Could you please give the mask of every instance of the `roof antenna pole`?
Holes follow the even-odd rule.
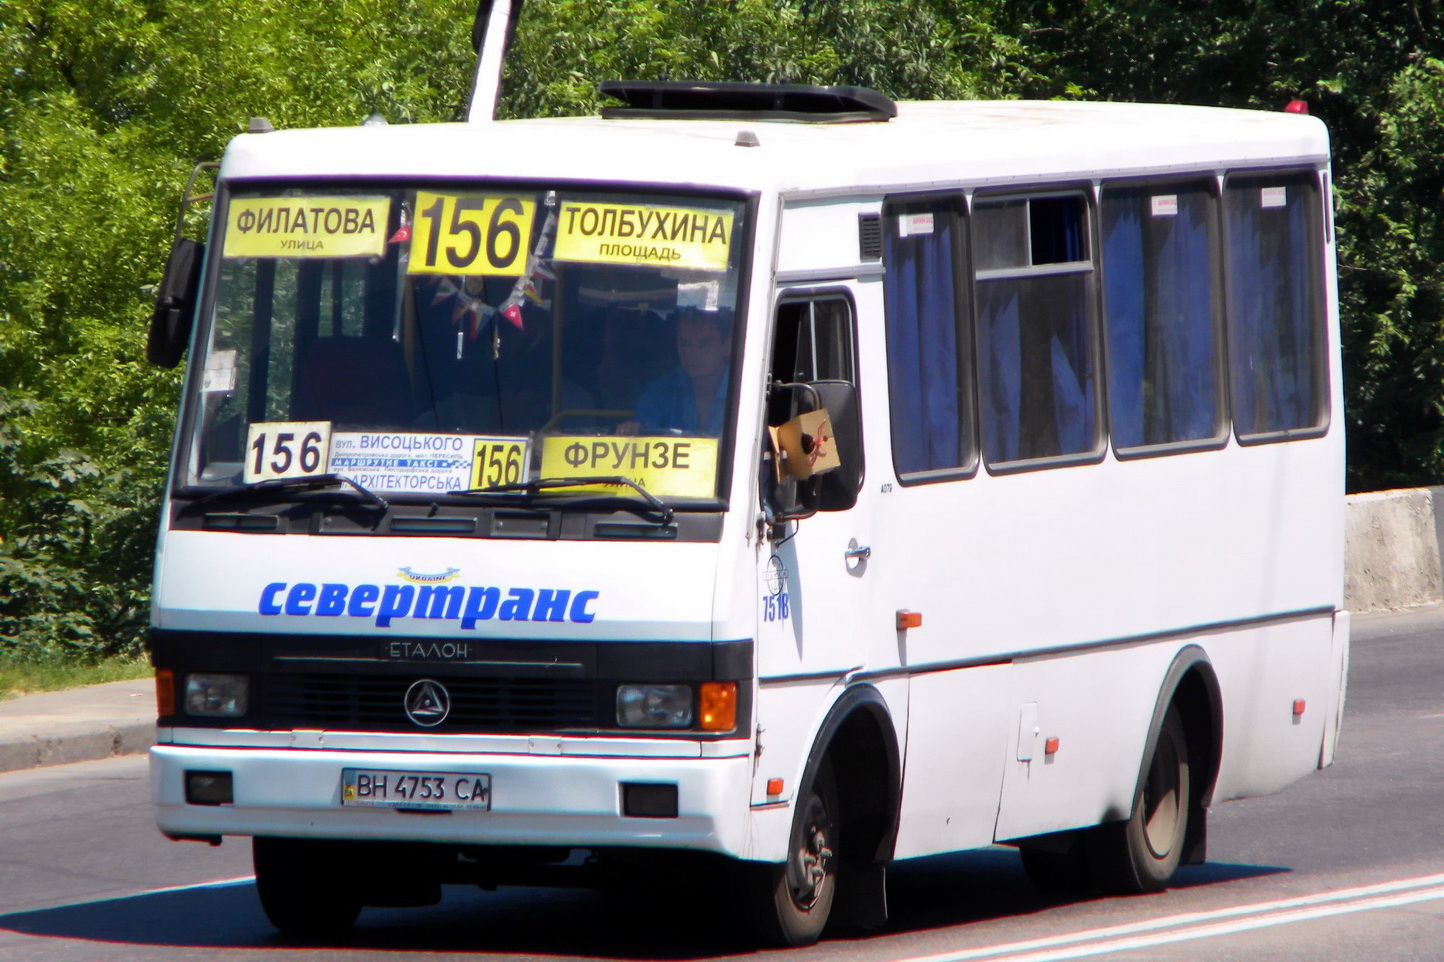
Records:
[[[516,22],[523,0],[479,0],[472,30],[473,47],[478,51],[478,63],[468,108],[467,121],[472,122],[494,120],[498,101],[504,57],[515,30]]]

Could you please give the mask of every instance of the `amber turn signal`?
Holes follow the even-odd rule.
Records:
[[[157,709],[158,716],[167,717],[175,714],[175,688],[173,671],[166,669],[158,669],[155,674]]]
[[[922,623],[922,617],[921,613],[907,610],[898,610],[896,614],[896,626],[898,631],[921,627]]]
[[[702,731],[727,732],[736,728],[737,686],[735,682],[705,682],[700,687],[700,727]]]

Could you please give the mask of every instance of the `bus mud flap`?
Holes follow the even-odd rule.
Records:
[[[833,909],[833,919],[841,924],[873,929],[883,927],[888,919],[885,873],[885,865],[848,866],[838,876]]]

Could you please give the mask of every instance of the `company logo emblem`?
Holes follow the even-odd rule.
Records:
[[[461,569],[457,568],[448,568],[438,573],[422,573],[414,571],[408,567],[401,567],[398,572],[398,577],[407,582],[415,584],[441,584],[453,580],[459,573]]]
[[[784,564],[778,556],[774,554],[769,557],[765,578],[770,595],[774,597],[780,595],[787,586],[788,573]]]
[[[420,727],[434,727],[442,723],[448,715],[451,707],[449,692],[439,683],[430,679],[422,679],[412,684],[405,694],[403,701],[406,714],[411,721]]]

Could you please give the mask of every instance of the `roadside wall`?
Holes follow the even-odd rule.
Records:
[[[1357,612],[1410,607],[1444,602],[1444,568],[1440,568],[1444,542],[1444,487],[1397,490],[1351,495],[1346,498],[1346,537],[1345,608]]]

